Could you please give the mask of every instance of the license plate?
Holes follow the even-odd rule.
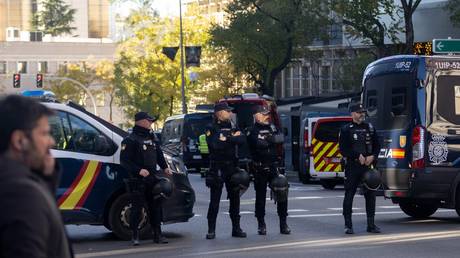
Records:
[[[193,159],[202,159],[202,156],[200,155],[193,155]]]

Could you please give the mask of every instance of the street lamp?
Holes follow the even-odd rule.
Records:
[[[183,37],[182,18],[182,0],[179,0],[180,22],[180,49],[181,55],[180,53],[181,63],[181,87],[182,107],[182,112],[183,114],[187,114],[187,109],[185,97],[185,84],[184,65],[184,58],[183,41]]]

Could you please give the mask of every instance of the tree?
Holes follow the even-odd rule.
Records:
[[[365,44],[371,44],[375,46],[377,50],[376,57],[379,58],[386,56],[390,54],[390,48],[385,43],[385,38],[389,38],[392,43],[399,43],[398,34],[403,31],[400,25],[401,21],[399,14],[399,7],[394,4],[394,0],[335,0],[331,2],[332,11],[333,9],[342,20],[343,24],[347,26],[346,30],[350,37],[356,40],[360,40]],[[384,17],[388,17],[388,22],[384,22]]]
[[[445,7],[448,11],[450,14],[450,19],[454,25],[455,26],[460,27],[460,0],[449,0],[446,5]]]
[[[410,0],[401,0],[402,8],[404,13],[405,29],[406,40],[406,44],[404,52],[407,54],[411,54],[412,53],[412,49],[414,42],[414,30],[412,18],[413,14],[419,5],[421,1],[422,0],[414,0],[416,1]]]
[[[31,24],[33,28],[41,31],[45,34],[56,36],[64,34],[69,34],[77,28],[71,26],[71,24],[74,20],[74,16],[77,10],[69,7],[71,5],[65,4],[64,0],[43,0],[43,10],[36,13],[32,18]]]
[[[328,24],[327,13],[324,9],[325,5],[320,0],[241,0],[231,2],[226,9],[230,23],[226,26],[214,26],[211,31],[213,46],[227,50],[230,61],[238,71],[244,71],[255,85],[258,91],[264,94],[274,95],[274,82],[279,73],[291,62],[297,48],[305,46],[320,36],[321,27]]]

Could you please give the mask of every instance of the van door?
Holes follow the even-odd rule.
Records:
[[[418,195],[422,191],[429,192],[441,198],[449,198],[451,186],[460,170],[460,71],[437,71],[432,74],[426,89],[427,93],[427,136],[425,165],[427,173],[433,174],[433,177],[418,177],[417,182]]]

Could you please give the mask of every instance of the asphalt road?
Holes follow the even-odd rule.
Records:
[[[341,212],[344,191],[340,186],[334,190],[324,190],[320,185],[305,185],[292,181],[289,198],[289,215],[288,222],[292,231],[291,235],[280,235],[278,219],[273,201],[267,200],[266,224],[268,233],[265,237],[257,235],[257,224],[254,214],[254,191],[252,187],[242,196],[241,207],[241,227],[249,234],[246,239],[232,238],[230,220],[228,214],[228,200],[222,200],[217,227],[217,238],[213,240],[205,240],[207,228],[206,214],[209,196],[209,191],[204,185],[204,180],[195,174],[189,176],[198,198],[194,210],[196,215],[189,222],[162,226],[171,243],[165,245],[153,244],[151,240],[144,240],[139,247],[131,247],[129,242],[118,240],[102,226],[67,226],[78,258],[101,257],[273,257],[351,257],[391,257],[395,258],[426,257],[458,257],[460,234],[460,219],[454,211],[441,209],[428,220],[414,220],[408,217],[395,204],[378,196],[376,222],[383,230],[383,234],[371,234],[366,232],[366,221],[364,199],[361,195],[355,196],[353,221],[356,234],[351,236],[343,234],[343,219]]]

